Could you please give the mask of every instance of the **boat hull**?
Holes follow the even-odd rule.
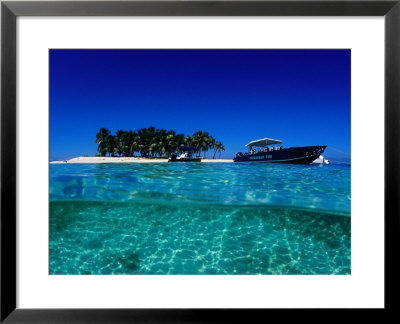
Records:
[[[234,158],[234,162],[255,162],[278,163],[307,164],[311,163],[319,157],[325,150],[326,146],[317,146],[295,147],[284,149],[272,151],[264,152],[265,151],[252,154],[237,156]]]

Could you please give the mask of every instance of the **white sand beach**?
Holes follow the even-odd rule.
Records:
[[[136,157],[78,157],[67,160],[61,161],[53,161],[49,163],[54,164],[59,164],[68,163],[72,164],[77,163],[163,163],[168,162],[168,159],[156,159]],[[202,159],[201,163],[210,163],[233,162],[233,159]]]

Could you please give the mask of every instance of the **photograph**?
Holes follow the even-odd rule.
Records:
[[[351,275],[351,49],[63,49],[51,48],[49,53],[49,275]]]

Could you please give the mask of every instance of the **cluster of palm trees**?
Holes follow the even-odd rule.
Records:
[[[218,151],[220,156],[222,151],[225,151],[225,147],[222,142],[216,140],[206,132],[202,131],[198,131],[191,136],[184,136],[184,134],[176,134],[174,130],[157,129],[153,126],[146,128],[142,128],[135,131],[128,131],[118,130],[114,136],[107,128],[101,128],[97,134],[95,143],[97,143],[100,156],[134,156],[138,153],[141,157],[168,157],[180,147],[187,146],[196,147],[200,156],[203,151],[204,155],[209,150],[214,150],[213,155],[214,160]]]

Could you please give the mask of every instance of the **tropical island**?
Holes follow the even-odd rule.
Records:
[[[95,142],[98,145],[97,150],[99,153],[92,157],[88,156],[77,157],[69,160],[50,162],[53,163],[114,163],[129,162],[133,163],[137,162],[141,163],[152,162],[167,162],[172,153],[176,152],[179,148],[188,146],[196,148],[198,157],[203,154],[204,158],[201,162],[231,162],[234,160],[226,159],[220,159],[221,153],[226,149],[223,143],[217,140],[207,132],[200,130],[189,136],[182,134],[177,134],[174,130],[158,129],[153,126],[132,131],[118,130],[114,135],[106,128],[102,128],[96,133]],[[207,153],[211,151],[212,157],[207,159]],[[219,155],[218,159],[215,157]]]

